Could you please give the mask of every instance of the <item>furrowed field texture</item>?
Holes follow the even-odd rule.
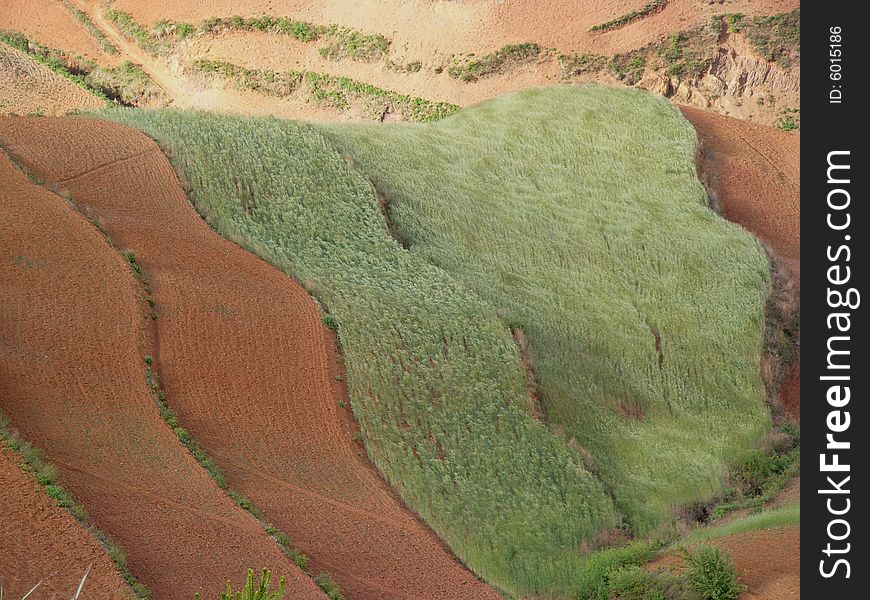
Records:
[[[600,533],[623,523],[641,534],[668,520],[673,507],[714,495],[728,465],[739,458],[768,427],[760,369],[768,265],[764,253],[751,236],[708,211],[694,168],[695,136],[689,124],[666,101],[631,91],[575,87],[524,92],[471,108],[434,124],[334,126],[178,112],[111,111],[106,116],[144,130],[165,148],[190,189],[191,199],[214,228],[300,279],[328,311],[327,322],[337,325],[345,356],[352,404],[371,458],[402,496],[474,571],[510,595],[551,594],[582,595],[590,586],[585,549]],[[530,361],[538,381],[532,381],[523,363]],[[528,347],[522,357],[515,337]]]

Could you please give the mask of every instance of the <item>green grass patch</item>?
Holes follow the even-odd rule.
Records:
[[[76,7],[73,3],[68,0],[64,0],[64,5],[75,17],[78,21],[82,23],[90,35],[97,40],[102,48],[107,54],[116,55],[119,53],[118,49],[107,39],[105,35],[92,21],[88,14]]]
[[[542,52],[541,46],[533,43],[524,43],[520,44],[507,45],[492,53],[486,55],[478,59],[471,55],[454,62],[447,68],[447,72],[450,77],[468,82],[472,82],[486,76],[502,72],[510,66],[530,62],[538,59]]]
[[[265,15],[254,17],[243,17],[237,16],[219,18],[217,17],[203,20],[197,30],[202,33],[217,33],[223,31],[260,31],[268,33],[275,33],[289,35],[303,42],[313,42],[329,31],[329,27],[318,26],[308,22],[296,20],[285,17],[274,17]]]
[[[628,24],[642,19],[647,16],[657,13],[664,9],[669,0],[651,0],[641,8],[630,12],[614,19],[598,25],[593,26],[590,30],[592,32],[600,32],[609,31],[620,28]]]
[[[608,59],[604,56],[592,53],[583,53],[574,55],[559,55],[558,59],[562,78],[567,79],[589,73],[596,73],[604,69],[607,65]]]
[[[800,61],[800,7],[790,12],[769,16],[761,16],[742,20],[741,30],[762,56],[769,60],[778,62],[783,67],[789,67]]]
[[[511,595],[579,594],[598,585],[607,557],[641,552],[632,546],[587,556],[579,548],[625,520],[639,534],[670,521],[674,506],[715,497],[733,461],[741,461],[769,425],[760,370],[768,262],[756,240],[710,211],[694,169],[695,133],[673,105],[644,93],[588,85],[525,91],[480,105],[429,125],[321,125],[183,112],[112,111],[107,116],[143,129],[163,145],[191,188],[191,199],[212,226],[300,280],[308,282],[336,322],[348,370],[348,391],[370,457],[401,495],[475,572]],[[537,376],[546,425],[533,418],[527,378],[511,329],[524,330]],[[243,193],[257,198],[254,210],[244,210]],[[594,456],[594,476],[584,464],[585,456]]]
[[[124,550],[107,534],[91,523],[85,508],[58,482],[59,472],[56,466],[46,459],[41,450],[22,438],[18,431],[13,428],[10,419],[0,412],[0,443],[21,455],[24,469],[33,475],[43,487],[47,495],[55,501],[60,507],[65,509],[92,535],[97,539],[115,564],[124,581],[128,584],[137,598],[146,599],[152,597],[149,589],[135,578],[129,568]]]
[[[153,35],[150,30],[136,21],[130,14],[120,10],[112,8],[105,12],[105,16],[108,20],[115,24],[125,36],[136,42],[139,47],[151,54],[158,54],[167,51],[171,47],[169,42],[164,39],[160,39]]]
[[[383,59],[388,54],[391,42],[381,34],[366,34],[352,29],[335,27],[329,30],[329,43],[319,49],[320,55],[327,59],[339,61],[347,58],[357,61],[370,62]]]
[[[269,95],[282,97],[292,94],[299,86],[303,79],[303,73],[292,71],[281,72],[258,69],[250,69],[224,61],[208,60],[197,60],[192,63],[193,68],[201,73],[218,75],[230,80],[237,88],[255,91]]]
[[[459,107],[451,103],[439,102],[413,97],[382,89],[370,84],[344,77],[312,72],[307,72],[304,76],[312,98],[317,103],[345,110],[355,104],[361,104],[367,116],[377,118],[389,111],[401,113],[406,120],[423,122],[439,120],[457,111]]]
[[[346,600],[345,596],[341,593],[339,586],[334,581],[329,573],[324,571],[315,576],[315,582],[330,600]]]
[[[687,536],[681,543],[690,545],[754,530],[789,527],[796,527],[800,525],[800,502],[797,501],[780,508],[765,510],[735,519],[721,526],[714,525],[697,529]]]

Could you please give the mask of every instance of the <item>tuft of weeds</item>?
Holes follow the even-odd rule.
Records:
[[[385,58],[392,42],[381,34],[365,34],[356,30],[342,27],[331,27],[328,34],[329,43],[319,49],[320,55],[328,59],[338,61],[346,59],[363,62],[372,62]]]
[[[202,21],[197,29],[201,33],[216,33],[224,31],[257,31],[289,35],[303,42],[311,42],[317,40],[326,33],[330,31],[329,27],[318,26],[308,22],[296,20],[284,17],[274,17],[265,15],[254,17],[243,17],[237,16],[222,18],[209,18]]]
[[[730,557],[717,547],[702,545],[691,551],[684,551],[683,555],[690,568],[686,576],[687,586],[702,598],[706,600],[737,600],[742,592],[746,590],[746,586],[739,583],[736,572]]]
[[[117,26],[125,36],[135,41],[140,48],[153,55],[159,54],[168,51],[171,47],[167,40],[157,38],[144,26],[139,23],[128,13],[114,8],[112,8],[105,12],[105,17]]]
[[[777,123],[778,127],[786,131],[800,130],[800,109],[787,107],[781,110]]]
[[[612,74],[628,85],[634,85],[639,82],[644,75],[647,63],[646,55],[644,51],[637,50],[622,54],[616,54],[611,57],[608,63],[608,67]]]
[[[754,18],[742,20],[741,30],[762,56],[771,61],[775,61],[785,69],[800,61],[800,7],[790,12],[767,16],[752,17]]]
[[[316,103],[334,107],[343,110],[350,108],[352,104],[360,104],[370,118],[380,119],[389,111],[401,113],[406,120],[423,122],[439,120],[454,113],[460,108],[456,105],[444,102],[436,102],[397,93],[345,77],[312,72],[306,72],[305,77],[311,97]]]
[[[268,95],[282,97],[288,96],[297,90],[303,79],[303,73],[292,71],[280,72],[258,69],[250,69],[224,61],[208,60],[201,59],[193,62],[193,68],[201,73],[218,75],[231,81],[236,87],[259,92]]]
[[[538,44],[530,43],[507,45],[492,53],[486,55],[478,59],[470,56],[460,61],[456,61],[447,68],[448,75],[452,78],[467,82],[472,82],[486,76],[502,72],[510,66],[530,62],[538,59],[542,52],[541,48]]]
[[[247,571],[245,586],[239,591],[234,592],[231,581],[227,581],[226,590],[220,594],[220,600],[281,600],[285,597],[286,589],[286,578],[282,577],[279,579],[278,589],[270,592],[271,572],[264,568],[261,573],[259,581],[255,581],[253,568]],[[195,600],[202,600],[202,595],[198,592],[195,596]]]
[[[582,54],[570,55],[560,54],[558,58],[560,69],[562,79],[569,79],[583,74],[599,72],[607,66],[608,60],[605,56],[592,53],[580,53]]]
[[[662,11],[668,3],[668,0],[651,0],[641,8],[630,12],[614,19],[598,25],[593,26],[589,32],[602,32],[614,30],[653,14]]]
[[[345,596],[341,593],[339,586],[334,581],[329,573],[325,571],[321,571],[315,578],[315,582],[330,600],[346,600]]]

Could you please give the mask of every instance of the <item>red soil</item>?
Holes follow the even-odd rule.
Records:
[[[364,458],[352,437],[354,424],[340,405],[342,385],[335,386],[336,358],[316,304],[301,286],[281,272],[212,232],[188,203],[172,169],[155,144],[138,131],[94,119],[31,119],[18,121],[0,136],[40,175],[62,183],[75,200],[100,218],[117,245],[134,250],[153,288],[157,302],[159,347],[155,356],[170,405],[177,410],[182,423],[223,468],[231,488],[245,494],[312,559],[313,571],[330,571],[350,599],[499,598],[498,594],[462,567],[432,532],[404,507]],[[63,152],[67,146],[79,149],[75,154]]]
[[[111,559],[94,537],[75,521],[69,512],[59,507],[46,493],[35,477],[24,470],[21,458],[11,449],[0,447],[0,524],[0,586],[5,597],[20,598],[41,580],[42,584],[28,597],[33,600],[49,599],[55,594],[66,599],[73,596],[83,575],[91,566],[82,592],[85,598],[110,600],[128,596],[131,592],[121,577]]]
[[[746,532],[710,541],[711,545],[716,546],[729,553],[733,560],[741,582],[748,586],[748,590],[741,596],[741,600],[793,600],[800,597],[800,529],[795,527],[780,529],[771,529]]]
[[[323,597],[310,580],[284,556],[252,516],[241,510],[206,474],[163,421],[145,383],[143,356],[147,353],[144,305],[139,287],[121,256],[106,243],[99,231],[59,197],[34,184],[0,152],[0,305],[4,306],[0,330],[0,406],[23,436],[39,447],[60,470],[60,483],[85,505],[94,523],[115,538],[126,551],[133,574],[150,588],[156,598],[189,600],[198,591],[215,597],[229,577],[239,584],[247,567],[270,567],[276,575],[288,575],[290,592],[301,598]],[[97,160],[119,160],[118,147],[81,120],[64,121],[67,129],[101,147]],[[23,136],[35,135],[34,120],[0,119],[0,141],[7,149]],[[81,143],[69,136],[50,152],[71,165],[78,159],[87,164]],[[17,575],[28,580],[46,573],[21,571]],[[61,550],[53,543],[54,559]],[[76,565],[72,576],[82,575]]]
[[[800,288],[800,135],[684,106],[680,109],[697,130],[701,146],[699,167],[716,193],[727,218],[741,225],[764,241],[781,260],[796,282],[798,293]],[[800,362],[793,367],[780,392],[780,401],[790,417],[800,420]]]

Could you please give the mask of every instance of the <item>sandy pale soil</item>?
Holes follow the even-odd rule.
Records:
[[[111,55],[105,52],[98,40],[93,37],[82,23],[67,8],[62,0],[3,0],[0,4],[0,29],[17,31],[25,34],[30,38],[46,46],[66,51],[73,56],[80,56],[107,66],[115,66],[122,61],[117,55]]]
[[[47,115],[60,115],[76,110],[94,110],[105,106],[105,102],[73,82],[53,72],[49,68],[17,50],[0,42],[0,78],[4,82],[0,88],[0,114],[22,114],[37,113]]]
[[[32,183],[3,156],[0,184],[0,303],[4,307],[0,328],[0,407],[25,438],[41,449],[60,470],[60,483],[85,505],[94,523],[117,540],[126,551],[133,574],[151,588],[155,598],[190,600],[198,590],[214,598],[228,577],[238,583],[249,566],[270,567],[276,575],[288,575],[291,591],[311,599],[320,592],[282,553],[257,522],[219,489],[164,423],[145,383],[144,356],[148,353],[146,312],[141,290],[120,254],[107,243],[100,232],[61,198]],[[24,123],[49,121],[5,118],[0,119],[0,144],[9,151],[22,140],[39,139]],[[86,122],[73,120],[69,124],[106,151],[92,155],[97,165],[125,159],[115,143],[98,139]],[[51,152],[73,167],[83,148],[67,143]],[[126,148],[129,157],[154,151],[148,144]],[[29,579],[43,574],[21,572],[19,576]]]

